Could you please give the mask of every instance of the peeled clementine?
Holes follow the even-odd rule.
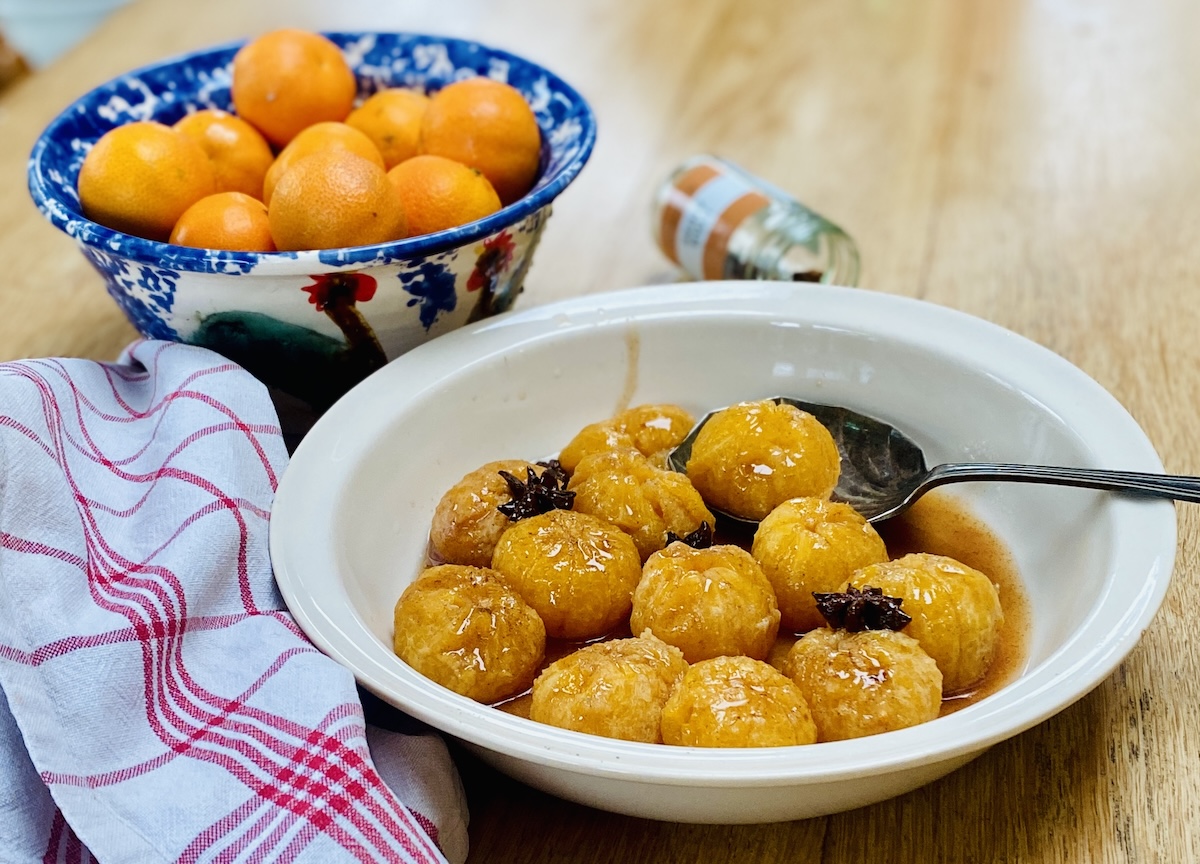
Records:
[[[284,251],[334,248],[375,244],[400,239],[406,235],[406,220],[399,197],[383,169],[374,162],[345,150],[326,150],[309,155],[299,160],[283,174],[276,185],[268,211],[271,231],[278,249]]]
[[[447,158],[431,155],[420,155],[401,163],[388,171],[388,177],[398,192],[408,221],[409,237],[459,226],[482,218],[501,209],[500,201],[489,181],[478,171]]]
[[[342,121],[351,112],[357,91],[356,79],[338,47],[328,39],[318,34],[294,29],[282,29],[265,34],[242,47],[233,58],[232,95],[237,114],[255,126],[274,144],[283,146],[305,127],[321,121]]]
[[[479,170],[487,177],[506,206],[528,192],[536,178],[540,149],[539,128],[534,113],[519,91],[507,84],[483,77],[478,77],[452,83],[433,95],[422,121],[420,147],[421,153],[443,156]]]
[[[153,240],[167,240],[179,216],[197,200],[215,191],[215,173],[213,164],[200,145],[186,134],[157,122],[139,121],[114,128],[100,138],[85,157],[78,179],[78,189],[84,216],[110,228]]]

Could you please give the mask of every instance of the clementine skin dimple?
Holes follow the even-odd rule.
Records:
[[[275,157],[268,143],[252,125],[230,113],[217,109],[204,109],[190,114],[175,123],[174,128],[188,135],[198,142],[212,161],[214,166],[217,191],[240,192],[257,199],[261,198],[264,177]]]
[[[260,130],[269,141],[278,146],[284,146],[303,129],[317,122],[344,120],[352,110],[357,91],[356,79],[340,50],[332,41],[318,34],[296,29],[282,29],[265,34],[242,47],[234,57],[231,92],[237,114]]]
[[[100,138],[85,157],[78,179],[78,190],[84,215],[101,225],[146,239],[166,241],[181,214],[198,200],[216,191],[215,172],[211,161],[199,144],[186,134],[155,121],[139,121],[114,128]]]
[[[406,222],[400,200],[382,167],[353,153],[334,150],[316,153],[299,160],[280,179],[268,208],[268,214],[272,235],[279,251],[292,251],[360,246],[394,241],[405,237]]]
[[[421,155],[402,162],[388,172],[388,176],[400,196],[408,222],[411,237],[456,227],[484,218],[500,209],[500,201],[494,189],[483,174],[460,163],[439,156]]]
[[[404,88],[387,88],[374,94],[367,99],[346,118],[346,123],[364,133],[376,144],[384,159],[385,167],[389,169],[418,154],[419,139],[421,123],[430,100],[424,93]]]
[[[267,208],[260,201],[244,193],[228,191],[206,196],[187,209],[180,217],[171,234],[169,242],[184,246],[231,251],[272,252],[276,250],[270,230]]]
[[[433,95],[422,122],[420,138],[420,152],[449,158],[481,171],[489,180],[505,206],[525,195],[533,185],[537,173],[540,151],[540,133],[535,114],[519,91],[507,84],[487,78],[477,77],[450,84]]]
[[[364,133],[342,122],[327,121],[314,124],[301,131],[279,154],[267,170],[263,180],[261,198],[265,204],[270,205],[273,192],[280,179],[289,168],[301,159],[319,152],[337,150],[354,153],[383,168],[384,164],[383,158],[376,146]]]

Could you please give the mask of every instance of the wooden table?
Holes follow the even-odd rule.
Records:
[[[780,185],[847,228],[861,245],[864,286],[957,307],[1013,329],[1066,356],[1114,393],[1143,425],[1172,472],[1200,474],[1200,301],[1200,110],[1200,8],[1191,0],[1013,0],[987,3],[968,0],[758,0],[589,0],[498,3],[446,0],[385,4],[362,0],[181,3],[145,0],[124,9],[75,52],[0,97],[0,358],[66,354],[111,359],[134,334],[68,239],[41,219],[25,193],[24,162],[37,132],[73,97],[116,73],[166,55],[280,26],[418,30],[477,38],[524,54],[558,71],[590,99],[599,118],[599,143],[586,171],[557,204],[520,303],[527,306],[581,293],[678,278],[650,240],[648,205],[656,183],[682,158],[703,150],[723,154]],[[1141,644],[1113,676],[1075,706],[933,785],[889,802],[846,814],[790,824],[732,827],[661,824],[606,814],[540,795],[468,760],[463,768],[472,804],[472,862],[926,862],[1188,862],[1200,860],[1200,647],[1187,620],[1186,592],[1200,588],[1196,549],[1200,510],[1184,504],[1175,584]]]

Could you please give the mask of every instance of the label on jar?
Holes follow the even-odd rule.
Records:
[[[724,279],[726,257],[730,236],[743,221],[769,204],[769,199],[739,176],[724,170],[722,164],[706,160],[694,165],[673,179],[662,207],[660,244],[667,255],[696,278]]]

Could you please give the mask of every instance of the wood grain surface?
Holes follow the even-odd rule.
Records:
[[[651,243],[649,205],[655,184],[684,156],[719,152],[788,190],[847,229],[861,245],[864,286],[953,306],[1013,329],[1067,357],[1115,394],[1145,428],[1171,472],[1200,474],[1200,110],[1200,5],[1191,0],[798,0],[593,0],[486,3],[482,0],[183,2],[142,0],[122,10],[76,51],[0,95],[0,359],[54,354],[112,358],[134,334],[72,243],[41,218],[25,193],[25,159],[40,128],[77,95],[123,70],[179,52],[285,25],[330,29],[405,29],[476,38],[528,56],[559,72],[593,103],[601,129],[592,162],[557,204],[526,284],[522,307],[583,293],[680,278]],[[1187,597],[1200,587],[1197,552],[1200,509],[1182,504],[1175,579],[1162,611],[1121,668],[1082,701],[938,782],[887,803],[823,819],[761,826],[692,826],[648,822],[590,810],[531,791],[464,756],[461,761],[472,806],[472,862],[820,862],[1192,862],[1200,860],[1200,645],[1187,618]]]

